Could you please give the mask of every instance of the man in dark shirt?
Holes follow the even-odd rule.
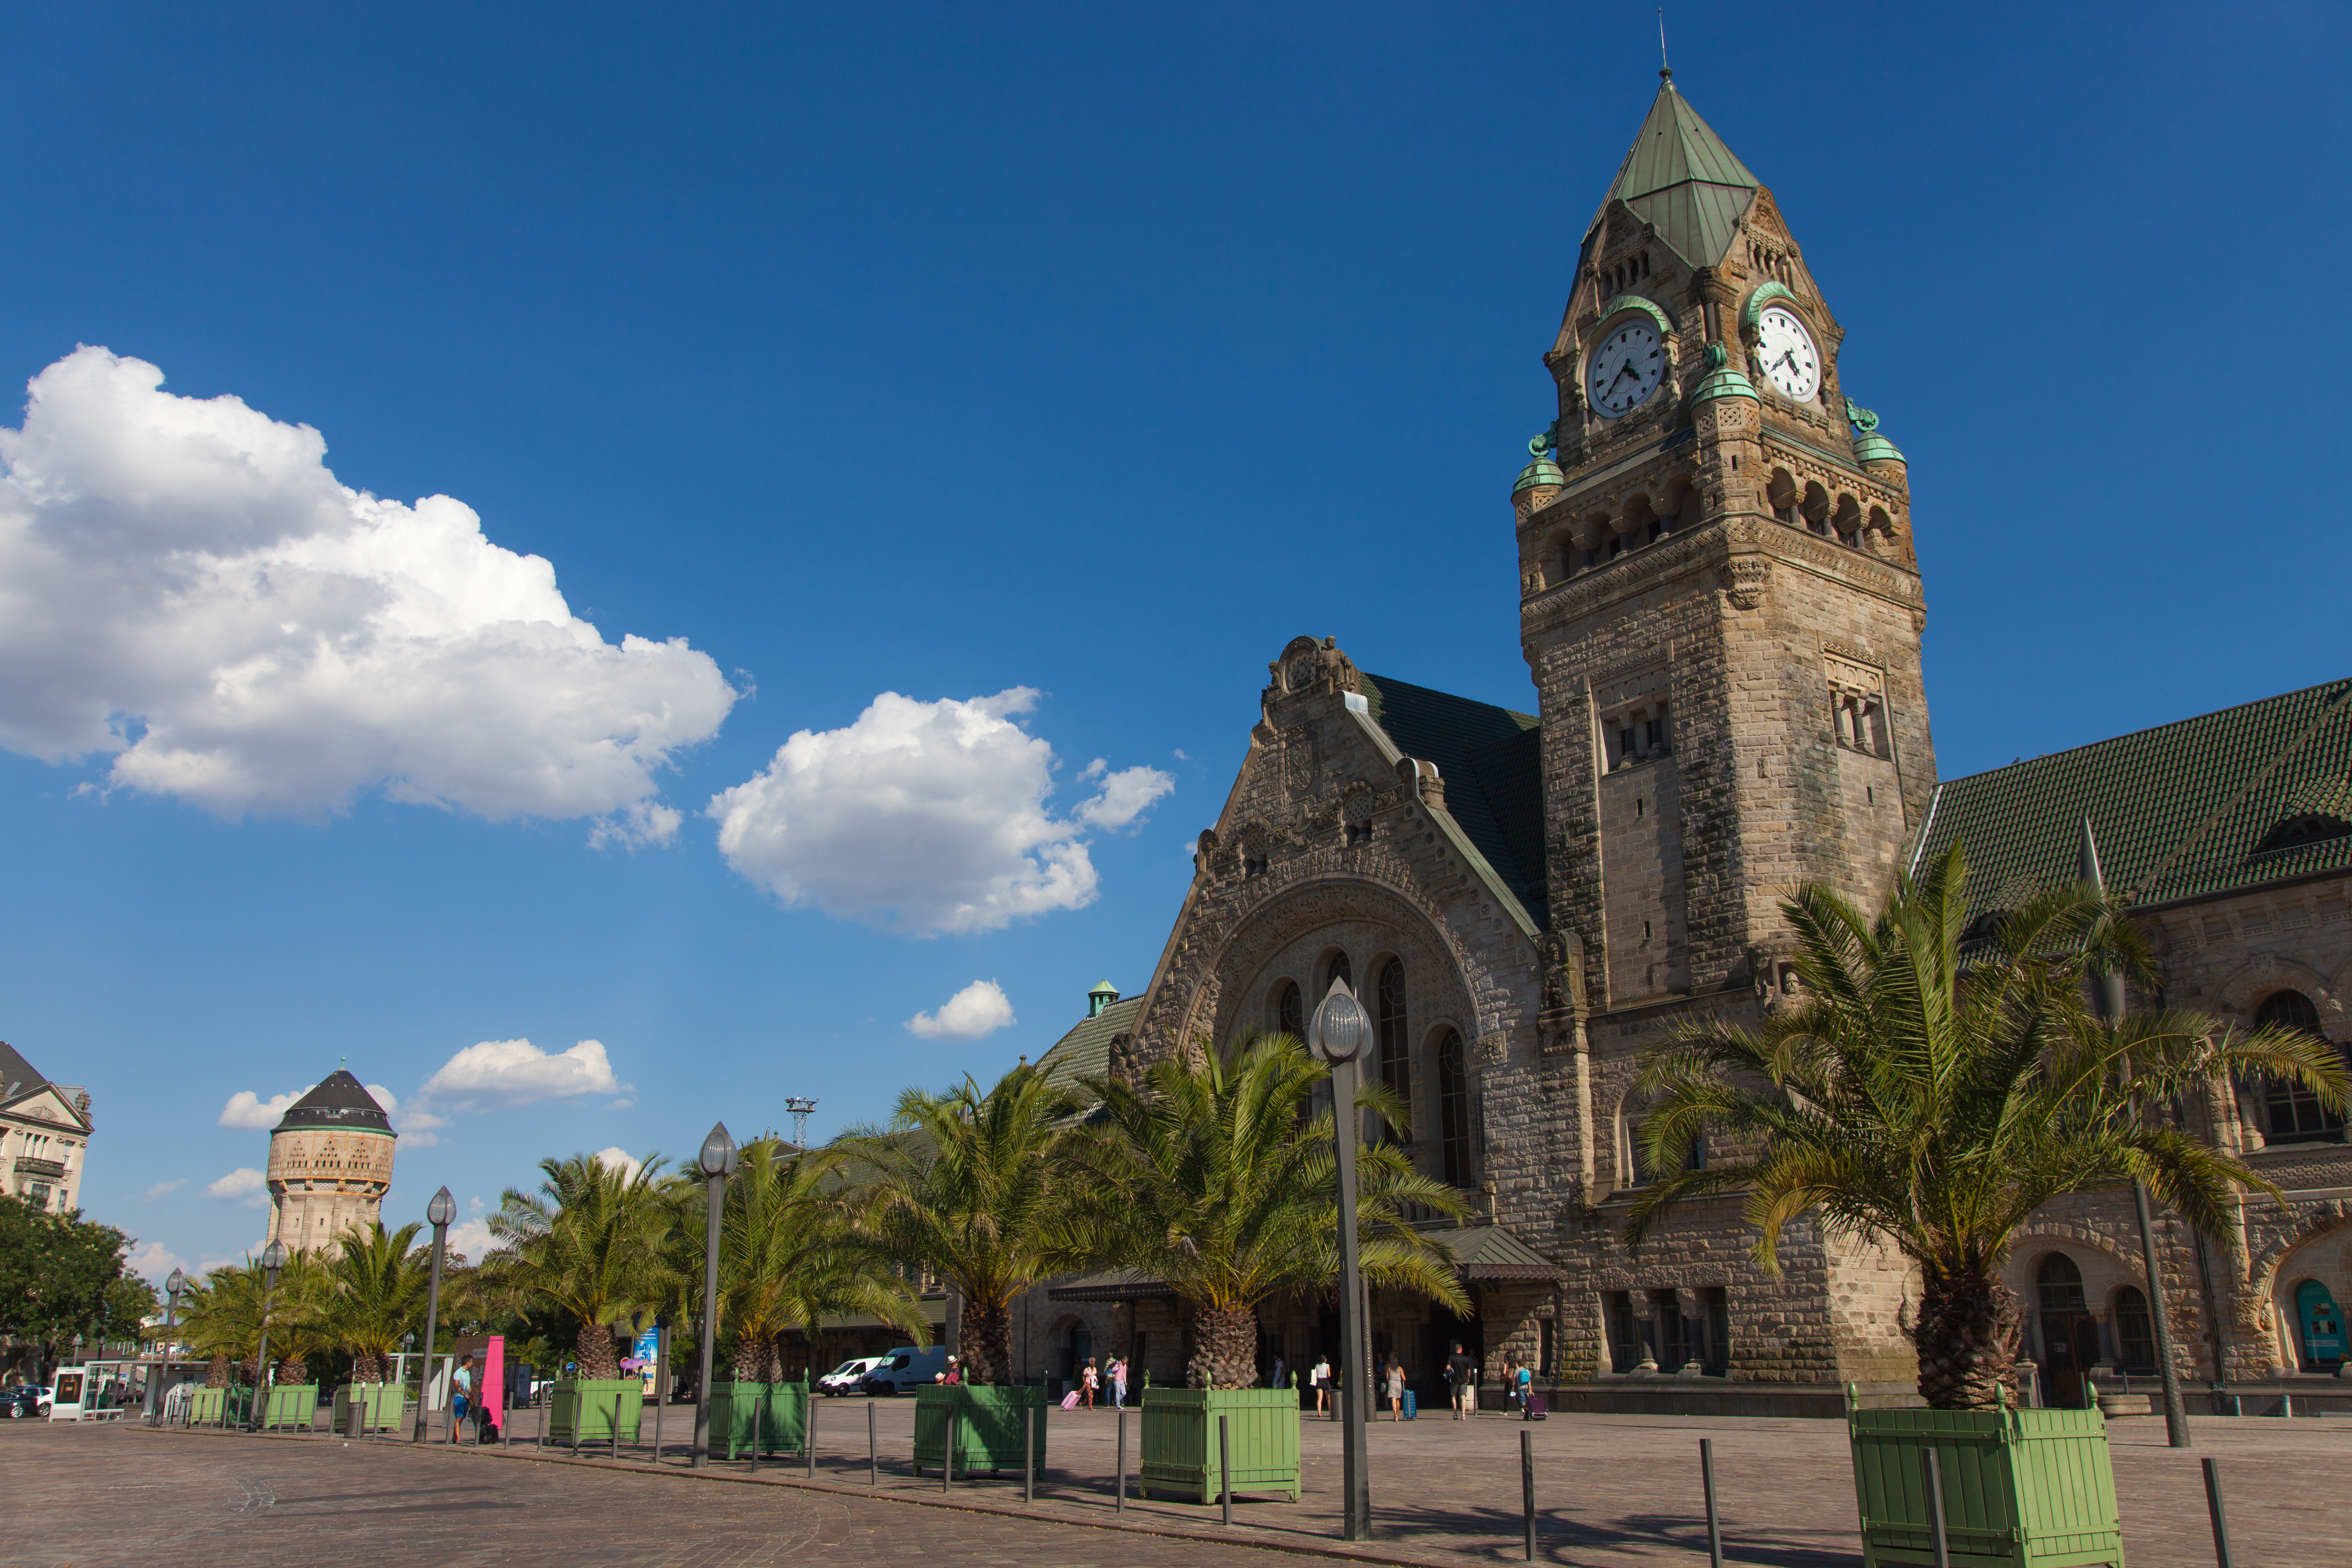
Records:
[[[1465,1402],[1475,1385],[1477,1371],[1472,1358],[1465,1354],[1461,1342],[1455,1342],[1445,1365],[1445,1374],[1452,1403],[1454,1420],[1465,1419]]]

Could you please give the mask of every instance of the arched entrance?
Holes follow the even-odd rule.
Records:
[[[2090,1370],[2099,1360],[2096,1322],[2088,1311],[2080,1270],[2071,1258],[2055,1252],[2044,1259],[2036,1274],[2041,1337],[2043,1350],[2043,1385],[2047,1403],[2059,1408],[2087,1407],[2091,1401]]]
[[[1066,1388],[1076,1386],[1086,1363],[1094,1353],[1090,1326],[1086,1321],[1078,1321],[1071,1323],[1066,1331],[1062,1347],[1060,1373]]]

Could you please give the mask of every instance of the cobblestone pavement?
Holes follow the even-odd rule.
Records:
[[[417,1452],[400,1443],[0,1424],[0,1492],[15,1505],[0,1563],[44,1568],[175,1558],[311,1565],[346,1546],[380,1563],[727,1564],[918,1557],[928,1563],[1267,1564],[1260,1545],[1422,1563],[1501,1563],[1521,1557],[1518,1449],[1522,1431],[1533,1443],[1543,1560],[1593,1568],[1689,1568],[1706,1553],[1696,1441],[1713,1438],[1728,1560],[1762,1568],[1853,1568],[1859,1561],[1844,1427],[1832,1421],[1559,1415],[1532,1426],[1497,1416],[1374,1426],[1370,1438],[1376,1542],[1352,1550],[1338,1542],[1339,1427],[1310,1419],[1303,1425],[1304,1500],[1239,1500],[1230,1533],[1214,1505],[1134,1499],[1113,1514],[1118,1421],[1110,1413],[1051,1413],[1048,1467],[1025,1509],[1019,1478],[960,1479],[951,1495],[907,1471],[912,1402],[820,1401],[817,1486],[805,1486],[799,1460],[762,1463],[754,1486],[745,1462],[716,1465],[714,1485],[683,1469],[690,1409],[667,1413],[665,1464],[624,1447],[622,1462],[539,1452],[525,1412],[509,1450]],[[2203,1568],[2214,1561],[2198,1458],[2221,1461],[2240,1563],[2272,1568],[2339,1563],[2347,1532],[2335,1478],[2352,1453],[2352,1420],[2198,1417],[2192,1452],[2168,1450],[2160,1420],[2115,1423],[2111,1442],[2130,1568]],[[882,1468],[878,1489],[867,1486],[868,1412]],[[1140,1443],[1132,1415],[1127,1425],[1130,1472]]]

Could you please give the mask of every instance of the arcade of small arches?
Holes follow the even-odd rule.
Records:
[[[1632,493],[1618,510],[1597,509],[1550,531],[1537,559],[1541,571],[1530,578],[1530,589],[1551,585],[1608,564],[1619,557],[1696,527],[1701,520],[1702,499],[1688,476],[1675,476],[1653,493],[1645,490]],[[1856,550],[1876,553],[1892,549],[1897,525],[1885,506],[1845,489],[1833,493],[1817,479],[1799,481],[1788,468],[1774,468],[1767,485],[1766,500],[1774,519]]]

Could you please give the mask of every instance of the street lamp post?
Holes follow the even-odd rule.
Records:
[[[177,1298],[186,1286],[184,1273],[176,1267],[165,1282],[167,1307],[163,1337],[155,1367],[151,1370],[145,1405],[146,1420],[151,1426],[160,1420],[161,1396],[160,1384],[167,1371],[175,1325]]]
[[[430,1367],[437,1335],[437,1310],[446,1231],[456,1214],[454,1199],[446,1184],[439,1189],[429,1203],[426,1216],[434,1230],[428,1288],[428,1309],[416,1418],[413,1428],[412,1442],[424,1442],[427,1436]]]
[[[1370,1540],[1367,1421],[1371,1384],[1358,1238],[1356,1160],[1362,1119],[1356,1104],[1360,1073],[1360,1059],[1370,1032],[1366,1013],[1344,980],[1336,979],[1310,1021],[1307,1042],[1311,1054],[1331,1066],[1339,1187],[1339,1228],[1342,1339],[1343,1539],[1353,1542]]]
[[[265,1271],[265,1289],[257,1372],[256,1403],[258,1407],[250,1418],[257,1430],[267,1419],[268,1392],[270,1384],[268,1352],[269,1313],[275,1287],[288,1258],[288,1250],[282,1241],[273,1241],[265,1251],[262,1260]]]
[[[697,1165],[707,1179],[708,1206],[705,1286],[699,1348],[699,1369],[691,1458],[692,1468],[708,1467],[709,1442],[709,1414],[719,1279],[719,1257],[725,1184],[739,1165],[740,1151],[722,1122],[716,1123],[700,1148]]]
[[[2153,1233],[2149,1199],[2145,1179],[2135,1174],[2131,1184],[2146,1276],[2152,1331],[2158,1359],[2169,1447],[2185,1448],[2192,1447],[2184,1400],[2173,1357],[2167,1296]],[[2111,968],[2093,976],[2093,999],[2097,1015],[2111,1025],[2119,1025],[2125,1016],[2125,987],[2122,973]],[[2079,878],[2102,898],[2105,894],[2104,881],[2090,819],[2086,815],[2082,822],[2078,863]]]

